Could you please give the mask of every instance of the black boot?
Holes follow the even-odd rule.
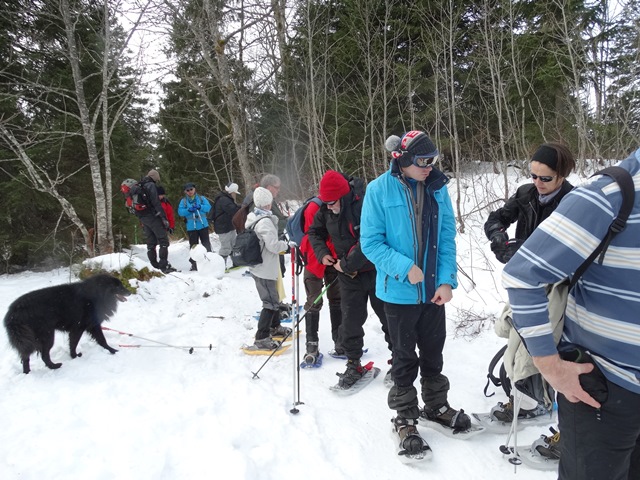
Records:
[[[306,338],[308,342],[318,342],[318,338],[319,322],[320,312],[316,311],[307,311],[305,318],[305,324]]]
[[[316,341],[307,341],[306,344],[306,353],[304,357],[305,363],[312,365],[317,363],[319,357],[318,342]]]
[[[160,266],[158,262],[155,247],[152,249],[148,249],[147,252],[148,259],[150,260],[151,265],[155,268],[160,268]]]
[[[191,265],[190,271],[197,271],[197,262],[191,259],[189,259],[189,261]]]
[[[257,339],[261,339],[266,337],[270,337],[270,331],[273,317],[275,313],[279,312],[263,308],[260,313],[257,329],[256,336]]]

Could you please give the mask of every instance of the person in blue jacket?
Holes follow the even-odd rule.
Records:
[[[180,202],[178,208],[178,214],[185,219],[189,242],[191,248],[201,242],[208,253],[212,251],[209,235],[209,225],[206,217],[211,208],[211,206],[207,198],[198,194],[197,195],[195,183],[188,182],[184,186],[185,197]],[[190,258],[191,267],[191,271],[197,271],[197,262]]]
[[[430,448],[415,429],[420,416],[457,431],[470,429],[471,419],[463,411],[452,408],[448,402],[449,381],[443,373],[443,351],[446,334],[445,304],[452,299],[452,290],[457,287],[456,236],[455,218],[447,187],[448,177],[434,167],[438,158],[438,149],[423,131],[410,131],[401,137],[391,136],[385,144],[392,157],[390,169],[369,184],[364,201],[361,224],[361,247],[363,252],[375,265],[377,270],[376,295],[383,301],[393,348],[392,376],[394,383],[388,395],[388,406],[397,412],[393,422],[400,439],[400,446],[410,455]],[[421,392],[424,408],[420,410],[414,382],[419,371],[421,378]]]

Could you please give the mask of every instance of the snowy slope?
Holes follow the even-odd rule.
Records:
[[[293,416],[295,362],[292,350],[269,361],[256,379],[251,378],[267,358],[244,355],[238,347],[252,341],[257,322],[251,317],[261,306],[252,278],[243,276],[243,269],[223,274],[220,257],[212,254],[210,264],[201,258],[199,272],[188,272],[188,244],[182,240],[170,246],[170,262],[181,271],[143,283],[105,326],[137,337],[106,331],[107,342],[120,351],[113,356],[83,335],[79,348],[84,357],[71,360],[65,335],[57,334],[51,358],[64,363],[60,370],[48,370],[39,358],[32,356],[32,373],[23,376],[17,354],[9,347],[4,329],[0,335],[0,468],[2,479],[232,479],[459,479],[511,479],[515,470],[497,449],[506,440],[504,435],[484,433],[467,441],[451,439],[432,430],[419,427],[434,452],[433,460],[409,467],[396,458],[383,375],[359,394],[343,399],[328,389],[337,382],[336,372],[344,371],[344,362],[325,356],[323,368],[300,370],[300,412]],[[450,403],[469,412],[484,412],[506,397],[500,390],[491,399],[483,396],[488,361],[504,343],[492,331],[493,318],[501,312],[506,295],[499,285],[500,265],[493,258],[481,230],[483,212],[466,218],[467,229],[458,236],[459,264],[475,280],[475,288],[462,275],[452,303],[447,307],[449,327],[444,372],[451,380]],[[67,268],[49,272],[0,276],[0,310],[3,316],[11,302],[20,295],[37,288],[68,282],[72,276]],[[362,360],[373,361],[386,373],[388,354],[378,320],[372,313],[365,326],[367,353]],[[94,259],[118,269],[130,261],[139,266],[146,265],[144,246],[136,246],[129,255],[117,254]],[[327,308],[321,311],[321,352],[332,348]],[[518,480],[557,478],[555,472],[539,472],[523,466],[517,468]],[[519,444],[529,444],[548,429],[544,427],[529,427],[518,433]],[[478,191],[466,190],[462,208],[472,212]],[[284,283],[290,300],[292,282],[290,265]],[[149,340],[195,349],[192,355],[185,349],[162,346]],[[217,237],[212,235],[214,250],[218,248]]]

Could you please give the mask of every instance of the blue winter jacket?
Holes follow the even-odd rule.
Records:
[[[407,275],[412,266],[419,263],[418,241],[415,216],[409,182],[402,178],[393,163],[392,168],[369,184],[365,195],[361,221],[361,248],[366,257],[374,263],[377,271],[376,294],[383,301],[399,304],[429,303],[439,285],[448,284],[453,288],[457,288],[457,270],[455,237],[456,231],[454,214],[447,187],[448,177],[435,168],[424,182],[425,194],[423,241],[425,248],[421,268],[424,273],[424,280],[417,284],[410,284]]]
[[[212,207],[206,197],[196,194],[192,199],[187,196],[183,197],[180,202],[178,208],[178,213],[180,216],[185,218],[187,231],[200,230],[204,228],[208,228],[208,222],[206,216]],[[190,213],[189,208],[195,204],[194,203],[200,204],[200,209]]]

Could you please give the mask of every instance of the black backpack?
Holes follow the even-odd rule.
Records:
[[[237,235],[235,243],[231,253],[231,257],[234,267],[247,266],[253,266],[263,263],[262,250],[260,245],[260,241],[254,230],[258,222],[269,217],[265,216],[257,220],[252,226],[247,228]]]
[[[614,179],[620,187],[622,195],[622,203],[619,212],[610,225],[606,236],[591,254],[578,268],[571,279],[567,293],[568,294],[592,262],[600,255],[599,263],[602,263],[605,254],[610,242],[616,234],[624,230],[629,216],[633,207],[635,198],[635,188],[632,177],[628,171],[620,167],[615,166],[605,168],[593,174],[592,176],[601,175],[607,175]],[[510,396],[511,388],[511,383],[508,377],[503,363],[501,363],[498,376],[494,375],[495,368],[507,349],[507,345],[504,345],[494,356],[490,362],[487,377],[488,379],[484,389],[484,393],[486,397],[491,397],[495,393],[487,394],[487,390],[490,383],[497,387],[501,386],[507,395]]]
[[[150,204],[150,200],[147,192],[142,185],[141,182],[129,178],[124,180],[121,184],[120,189],[125,198],[126,207],[132,214],[146,210]]]

